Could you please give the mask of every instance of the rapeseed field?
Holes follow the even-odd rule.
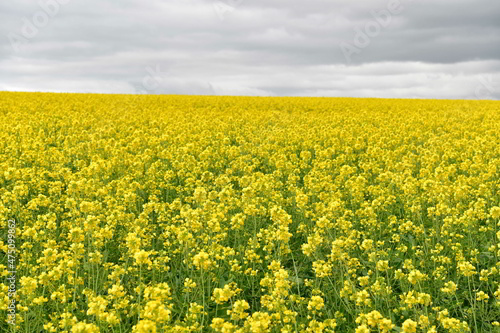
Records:
[[[0,332],[142,333],[193,332],[241,333],[294,332],[320,333],[343,332],[499,332],[500,313],[500,102],[480,101],[418,100],[329,98],[278,98],[16,93],[1,92],[0,97],[0,276]]]

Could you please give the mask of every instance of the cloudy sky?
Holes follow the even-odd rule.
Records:
[[[330,96],[477,99],[500,99],[500,1],[488,0],[219,0],[0,0],[0,90],[23,91],[176,94],[286,96]]]

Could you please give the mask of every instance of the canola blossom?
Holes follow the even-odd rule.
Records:
[[[311,333],[354,332],[492,332],[500,330],[500,107],[497,101],[403,100],[336,98],[281,98],[16,93],[0,92],[0,259],[0,332],[124,333],[203,332],[236,333],[298,332]],[[8,219],[16,222],[16,261],[15,325],[7,318],[11,299],[8,262]]]

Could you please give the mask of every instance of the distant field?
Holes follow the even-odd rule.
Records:
[[[253,333],[275,332],[500,332],[500,102],[472,101],[321,98],[279,98],[11,93],[0,92],[0,276],[0,331],[5,332],[137,333],[186,332]]]

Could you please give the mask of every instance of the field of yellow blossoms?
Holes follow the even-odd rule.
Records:
[[[276,98],[16,93],[0,93],[0,276],[0,332],[143,333],[192,332],[242,333],[289,332],[383,332],[500,332],[500,102],[323,98]]]

